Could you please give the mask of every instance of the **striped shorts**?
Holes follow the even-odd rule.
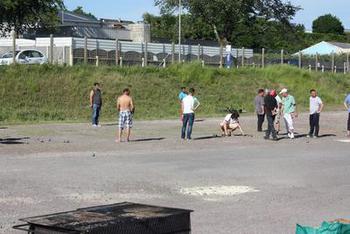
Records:
[[[122,129],[128,128],[132,128],[133,121],[133,117],[131,112],[129,111],[121,111],[119,114],[119,128]]]

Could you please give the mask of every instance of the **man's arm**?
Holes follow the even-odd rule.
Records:
[[[195,101],[197,105],[195,106],[194,110],[195,110],[201,105],[199,101],[196,99],[196,101]]]
[[[120,99],[118,97],[117,102],[117,109],[119,113],[120,110]]]
[[[130,106],[131,112],[134,112],[135,108],[132,97],[130,100]]]
[[[92,109],[93,105],[93,102],[94,92],[93,89],[90,93],[90,106]]]
[[[324,107],[324,103],[321,101],[319,108],[318,113],[321,113],[322,112]]]

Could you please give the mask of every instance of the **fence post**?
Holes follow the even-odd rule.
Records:
[[[284,51],[282,48],[281,53],[281,65],[285,64],[284,63]]]
[[[116,51],[115,56],[115,61],[117,67],[119,64],[119,56],[120,58],[119,51],[119,41],[120,40],[116,39],[116,49],[115,53]]]
[[[202,45],[198,44],[198,58],[197,56],[198,61],[200,61],[201,55],[201,46]]]
[[[334,74],[335,62],[335,55],[333,51],[332,53],[332,71]]]
[[[62,65],[66,65],[67,64],[66,57],[66,46],[63,46],[63,56],[61,57],[63,57],[62,61]]]
[[[120,63],[120,67],[123,67],[123,57],[120,57],[119,59]]]
[[[302,53],[303,52],[299,51],[299,57],[298,61],[299,59],[298,63],[300,63],[298,65],[300,70],[302,67]]]
[[[202,64],[203,69],[205,66],[205,61],[203,59],[201,62]]]
[[[244,67],[245,63],[244,65],[245,60],[244,62],[245,56],[245,49],[246,48],[242,47],[242,52],[241,50],[242,54],[242,62],[241,60],[242,64],[242,67]]]
[[[324,73],[325,69],[324,65],[322,65],[322,73]]]
[[[236,67],[239,68],[239,50],[237,47],[236,52]]]
[[[148,42],[145,42],[144,51],[144,66],[148,66]]]
[[[166,68],[166,59],[163,59],[163,68]]]
[[[349,56],[350,58],[350,53],[347,53],[347,71],[349,74],[350,70],[350,64],[349,61],[350,63],[349,59],[350,60]]]
[[[84,64],[87,64],[88,60],[87,51],[87,43],[88,45],[87,41],[87,37],[85,35],[84,40]]]
[[[172,42],[172,56],[171,61],[172,59],[172,64],[176,63],[175,62],[175,44],[176,43]]]
[[[53,34],[50,34],[50,58],[49,56],[50,60],[51,65],[52,64],[54,63],[53,55],[54,51],[53,53],[54,41]]]
[[[144,67],[145,67],[145,58],[142,58],[142,61],[141,66]]]
[[[16,55],[15,57],[16,53],[16,33],[13,29],[12,34],[12,51],[13,55],[12,62],[14,65],[16,62]]]
[[[99,56],[96,56],[96,65],[98,68],[99,64]]]
[[[262,48],[262,68],[266,67],[265,66],[265,48]]]
[[[347,70],[346,63],[347,62],[344,62],[344,73],[345,75]]]
[[[337,66],[334,66],[334,73],[337,73]]]
[[[317,73],[318,69],[318,53],[316,53],[315,60],[315,70]]]
[[[73,38],[71,41],[71,44],[69,48],[69,65],[72,66],[74,65],[74,51],[73,46],[74,42],[73,44]]]
[[[220,55],[220,63],[219,67],[222,68],[223,66],[223,47],[221,43],[220,45],[220,53],[219,51]]]
[[[312,66],[313,65],[309,64],[309,72],[313,71],[312,70]]]

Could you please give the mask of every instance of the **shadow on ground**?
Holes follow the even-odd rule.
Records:
[[[159,137],[161,138],[147,138],[139,139],[131,140],[131,142],[143,142],[156,141],[160,141],[166,139],[163,137]]]
[[[22,137],[20,138],[0,138],[0,144],[16,145],[17,144],[24,144],[27,143],[23,141],[26,140],[31,139],[28,137]]]

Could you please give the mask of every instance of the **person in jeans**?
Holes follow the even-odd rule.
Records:
[[[90,106],[92,110],[92,126],[95,127],[100,127],[99,123],[99,119],[102,105],[102,95],[100,85],[99,83],[94,83],[94,86],[90,93]]]
[[[348,111],[348,115],[347,130],[347,136],[350,137],[350,93],[349,93],[346,98],[344,102],[344,105],[345,107]]]
[[[278,105],[276,98],[277,94],[275,90],[271,90],[270,92],[264,99],[265,110],[266,116],[268,123],[268,130],[267,128],[266,134],[264,138],[265,139],[267,140],[270,139],[270,135],[272,135],[273,139],[273,140],[277,140],[277,136],[276,131],[274,126],[275,118],[277,113]]]
[[[257,116],[258,121],[257,122],[257,130],[258,132],[262,132],[262,126],[264,122],[265,118],[264,105],[264,93],[265,95],[264,89],[259,89],[258,91],[258,95],[256,96],[254,101],[255,105],[255,109]]]
[[[282,109],[283,115],[285,122],[287,130],[288,136],[290,139],[294,139],[295,138],[294,133],[294,119],[298,117],[298,115],[296,109],[296,105],[295,98],[291,95],[289,94],[287,89],[283,88],[280,93],[282,96]]]
[[[319,135],[319,126],[320,114],[323,109],[324,105],[321,99],[321,98],[318,97],[317,92],[315,89],[311,89],[313,90],[310,90],[310,116],[309,120],[310,124],[310,129],[308,137],[312,137],[317,138]]]
[[[187,140],[191,140],[192,131],[195,118],[195,111],[199,106],[200,104],[198,100],[193,96],[195,92],[196,91],[192,88],[191,88],[188,95],[182,99],[182,121],[183,123],[181,133],[181,138],[184,139],[186,138],[186,131],[187,133]]]

